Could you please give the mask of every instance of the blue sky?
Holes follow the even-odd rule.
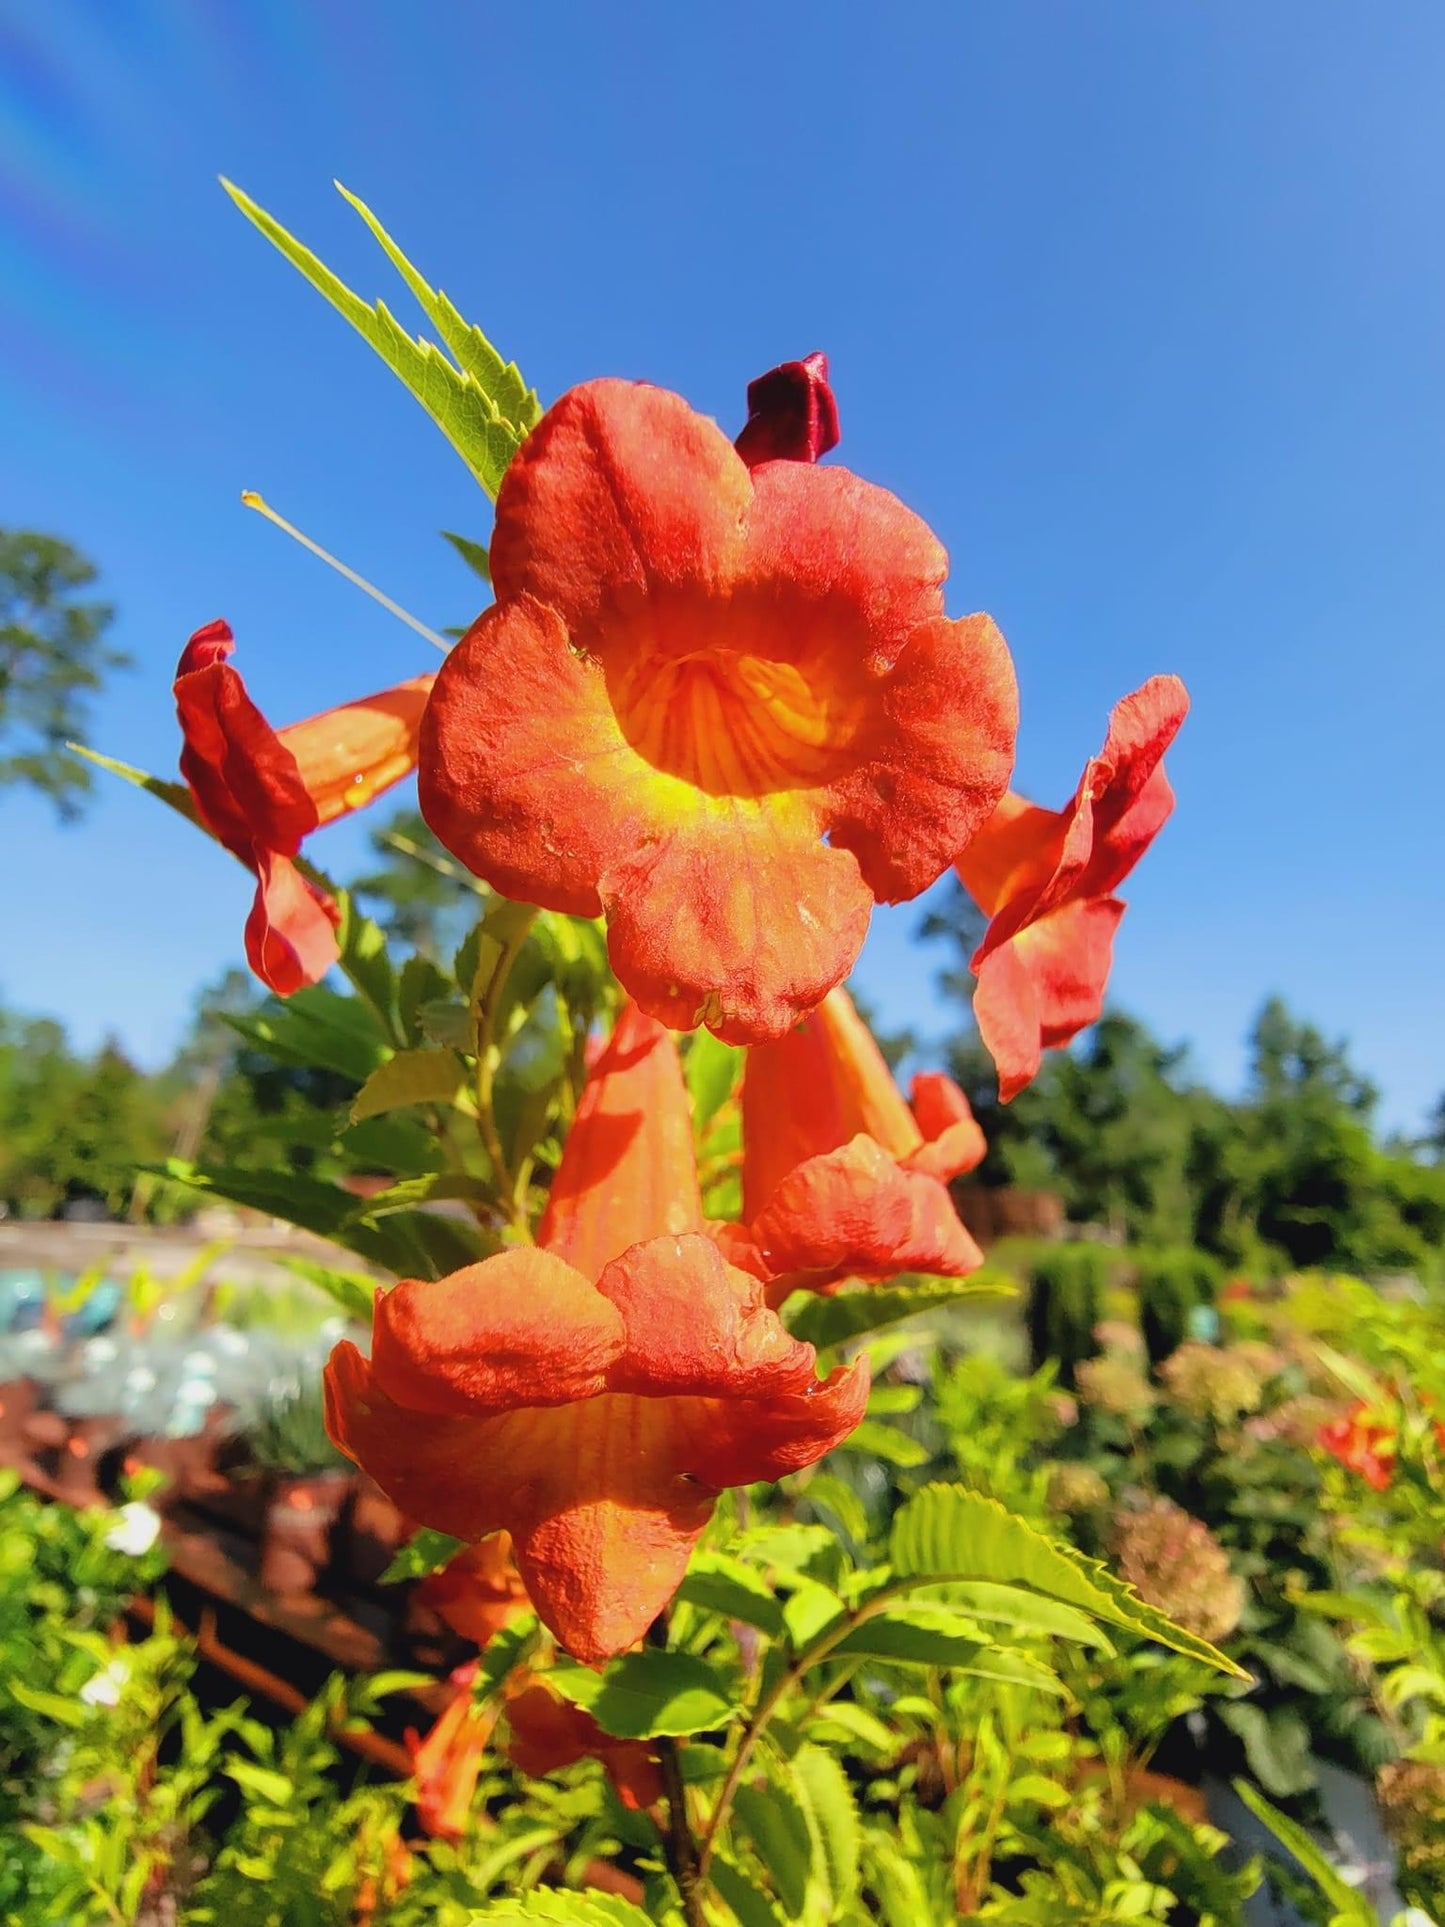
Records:
[[[602,371],[658,380],[734,428],[751,374],[819,346],[831,355],[848,465],[903,495],[950,547],[952,613],[988,608],[1012,643],[1024,692],[1018,785],[1045,803],[1068,796],[1117,696],[1162,669],[1185,676],[1195,708],[1170,762],[1180,809],[1129,887],[1113,989],[1225,1089],[1238,1083],[1248,1019],[1271,990],[1353,1046],[1407,1128],[1445,1087],[1440,1017],[1445,904],[1439,843],[1445,589],[1445,12],[1436,0],[1367,7],[1146,0],[918,0],[904,8],[834,4],[373,0],[0,0],[0,522],[61,532],[97,558],[135,667],[103,700],[92,735],[110,753],[169,773],[177,750],[168,681],[188,632],[225,614],[254,695],[279,723],[431,666],[426,646],[238,504],[250,486],[433,625],[470,620],[474,583],[435,531],[487,532],[489,509],[453,452],[370,353],[228,205],[214,177],[233,177],[366,294],[391,293],[388,268],[329,182],[342,178],[547,396]],[[237,868],[147,798],[108,784],[80,827],[59,829],[37,800],[1,797],[0,991],[9,1004],[62,1016],[84,1042],[115,1029],[148,1062],[175,1043],[196,986],[238,956],[249,887]],[[889,1019],[934,1025],[933,954],[910,945],[916,906],[879,918],[859,978]],[[363,823],[318,840],[315,857],[340,875],[361,862]]]

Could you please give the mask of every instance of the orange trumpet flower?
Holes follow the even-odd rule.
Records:
[[[1159,675],[1115,705],[1101,754],[1089,761],[1071,804],[1057,812],[1035,806],[1011,791],[954,866],[967,891],[992,920],[970,964],[977,980],[973,1009],[981,1035],[998,1069],[1001,1099],[1008,1101],[1037,1075],[1043,1049],[1065,1044],[1102,1014],[1115,930],[1127,905],[1114,895],[1170,814],[1175,799],[1161,760],[1187,714],[1188,698],[1178,677]]]
[[[947,1076],[929,1072],[913,1079],[911,1109],[900,1094],[881,1052],[845,990],[839,988],[787,1038],[749,1051],[741,1093],[743,1148],[742,1180],[745,1232],[767,1272],[769,1301],[777,1305],[795,1287],[830,1293],[851,1276],[877,1281],[910,1270],[960,1277],[979,1267],[983,1256],[955,1213],[946,1180],[979,1164],[987,1147],[963,1094]],[[747,1248],[724,1235],[723,1241],[744,1262]]]
[[[242,678],[228,661],[235,648],[230,625],[218,620],[195,632],[180,659],[173,688],[184,739],[179,765],[205,827],[257,877],[256,895],[245,933],[247,959],[256,975],[280,996],[320,980],[337,958],[337,910],[331,898],[304,878],[294,862],[306,834],[369,802],[415,768],[420,721],[434,677],[427,675],[275,731],[248,696]]]
[[[456,1669],[449,1678],[455,1695],[422,1740],[413,1729],[404,1735],[417,1789],[415,1803],[422,1826],[434,1837],[455,1840],[464,1835],[478,1781],[482,1760],[498,1716],[493,1706],[476,1706],[471,1695],[478,1671],[478,1662],[472,1661]]]
[[[628,1006],[590,1076],[555,1179],[538,1249],[511,1249],[434,1283],[403,1283],[377,1297],[370,1362],[349,1342],[335,1349],[326,1372],[328,1430],[339,1447],[364,1467],[409,1517],[472,1542],[500,1529],[510,1532],[520,1574],[541,1620],[579,1660],[598,1662],[633,1645],[674,1593],[721,1488],[777,1478],[821,1458],[860,1422],[868,1394],[867,1366],[857,1363],[818,1382],[813,1347],[795,1341],[765,1304],[761,1282],[729,1265],[704,1233],[685,1086],[673,1038],[634,1006]]]
[[[507,895],[580,916],[607,916],[611,964],[644,1010],[676,1029],[704,1025],[731,1042],[778,1039],[848,973],[876,903],[910,899],[936,879],[991,814],[1008,781],[1016,726],[1016,689],[1007,647],[987,615],[947,620],[942,599],[948,556],[926,525],[883,489],[807,459],[828,443],[819,373],[799,363],[802,409],[792,429],[774,421],[765,395],[755,445],[754,466],[678,396],[644,384],[599,379],[569,391],[548,412],[511,462],[499,493],[490,560],[497,597],[444,663],[422,727],[418,793],[427,822],[460,861]]]

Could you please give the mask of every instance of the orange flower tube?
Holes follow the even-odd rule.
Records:
[[[557,1173],[541,1249],[512,1249],[434,1283],[404,1283],[377,1297],[370,1361],[348,1342],[335,1349],[326,1373],[328,1431],[376,1480],[409,1517],[469,1541],[509,1531],[520,1575],[542,1621],[577,1658],[596,1663],[633,1645],[674,1593],[721,1488],[778,1478],[823,1456],[860,1422],[868,1394],[867,1366],[858,1362],[818,1381],[814,1348],[793,1340],[765,1302],[761,1282],[729,1265],[702,1230],[685,1090],[673,1040],[657,1023],[630,1005],[592,1071]]]
[[[444,662],[422,725],[420,807],[443,844],[503,894],[575,915],[607,917],[610,959],[621,982],[648,1013],[676,1029],[702,1024],[733,1043],[779,1039],[845,975],[859,952],[874,903],[910,899],[936,879],[988,818],[1008,784],[1016,725],[1016,688],[1007,648],[988,616],[947,619],[942,598],[948,557],[927,526],[884,490],[808,458],[827,444],[831,393],[814,367],[775,382],[798,401],[791,414],[772,390],[760,399],[748,458],[678,396],[643,384],[598,379],[566,393],[531,432],[502,479],[490,556],[497,598]]]
[[[877,1281],[910,1270],[960,1277],[978,1267],[983,1257],[953,1209],[946,1180],[977,1165],[987,1148],[963,1094],[949,1078],[933,1072],[914,1078],[912,1108],[905,1102],[877,1045],[845,991],[839,988],[787,1038],[749,1051],[741,1094],[743,1138],[743,1213],[747,1233],[770,1280],[768,1294],[774,1305],[796,1287],[829,1292],[851,1276]]]
[[[1089,761],[1072,802],[1059,813],[1037,807],[1011,791],[954,866],[965,887],[991,921],[970,965],[977,979],[974,1018],[998,1070],[1001,1098],[1007,1102],[1035,1077],[1045,1048],[1062,1046],[1101,1015],[1111,963],[1113,936],[1126,905],[1114,894],[1170,815],[1175,800],[1161,761],[1188,712],[1188,697],[1177,677],[1160,675],[1114,706],[1103,750]]]
[[[306,880],[294,862],[306,834],[371,800],[415,768],[420,719],[434,678],[426,675],[280,730],[274,730],[248,696],[241,677],[228,661],[235,648],[230,626],[219,620],[195,632],[180,659],[173,688],[184,741],[179,764],[203,823],[257,878],[257,890],[245,934],[248,961],[256,975],[280,996],[319,981],[337,959],[337,910],[330,897]]]
[[[423,1577],[414,1594],[417,1604],[435,1611],[454,1632],[484,1648],[503,1627],[530,1608],[530,1602],[512,1556],[510,1537],[501,1531],[455,1554],[444,1566]]]
[[[465,1832],[480,1772],[482,1760],[496,1722],[495,1709],[474,1704],[471,1691],[478,1673],[478,1662],[472,1661],[455,1670],[449,1678],[455,1695],[422,1740],[413,1729],[404,1735],[417,1788],[415,1804],[423,1827],[434,1837],[451,1840],[460,1839]]]

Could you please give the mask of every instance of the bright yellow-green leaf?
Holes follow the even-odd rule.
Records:
[[[398,1052],[371,1073],[353,1102],[350,1118],[353,1124],[393,1109],[427,1103],[451,1104],[464,1082],[465,1066],[453,1051],[418,1049]]]
[[[899,1578],[976,1580],[1022,1585],[1248,1681],[1248,1673],[1211,1644],[1184,1630],[1145,1602],[1100,1563],[1051,1538],[992,1499],[958,1486],[927,1485],[896,1514],[891,1537],[890,1562]]]

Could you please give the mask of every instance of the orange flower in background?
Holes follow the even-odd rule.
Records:
[[[947,1180],[978,1165],[987,1147],[966,1099],[952,1079],[930,1072],[913,1079],[912,1108],[905,1102],[877,1045],[845,990],[835,989],[807,1020],[782,1040],[749,1051],[741,1092],[745,1237],[754,1246],[770,1279],[769,1298],[775,1305],[798,1286],[828,1293],[850,1276],[878,1281],[910,1270],[960,1277],[979,1267],[983,1256],[959,1219],[947,1191]],[[725,1232],[720,1242],[743,1261],[747,1246]]]
[[[1392,1481],[1396,1458],[1396,1433],[1392,1426],[1370,1417],[1370,1408],[1365,1401],[1359,1401],[1343,1416],[1321,1426],[1316,1434],[1317,1444],[1348,1469],[1358,1474],[1376,1491],[1384,1491]]]
[[[471,1697],[479,1666],[474,1660],[456,1669],[449,1678],[455,1695],[422,1740],[413,1729],[406,1732],[405,1741],[417,1787],[415,1802],[422,1826],[434,1837],[456,1840],[464,1834],[478,1782],[482,1760],[496,1722],[496,1711],[490,1706],[477,1706]]]
[[[184,741],[179,764],[205,827],[258,878],[255,899],[245,932],[247,959],[258,978],[282,996],[321,979],[337,958],[337,910],[332,899],[305,879],[294,862],[306,834],[369,802],[415,768],[418,731],[433,677],[428,674],[280,730],[274,730],[248,696],[242,678],[227,660],[235,650],[232,632],[223,620],[194,632],[179,662],[174,690]]]
[[[1032,805],[1011,791],[955,865],[967,891],[992,920],[970,966],[977,979],[973,1008],[979,1031],[998,1069],[1001,1099],[1008,1101],[1037,1075],[1043,1048],[1062,1046],[1101,1015],[1110,967],[1114,933],[1126,905],[1112,893],[1129,874],[1171,812],[1174,800],[1161,760],[1188,711],[1188,696],[1176,676],[1155,677],[1114,706],[1103,750],[1089,762],[1071,804],[1057,812]]]
[[[472,1542],[501,1529],[511,1534],[519,1572],[541,1620],[578,1659],[596,1663],[633,1645],[673,1594],[721,1489],[779,1477],[819,1459],[858,1424],[867,1402],[867,1365],[860,1362],[818,1381],[813,1347],[793,1340],[765,1302],[760,1281],[730,1266],[704,1234],[686,1091],[672,1036],[630,1005],[589,1078],[553,1186],[539,1249],[512,1249],[433,1283],[404,1283],[377,1297],[370,1362],[349,1342],[336,1347],[326,1372],[328,1428],[337,1445],[369,1472],[409,1517]]]
[[[443,664],[422,726],[420,807],[437,836],[470,869],[509,896],[585,917],[606,914],[612,967],[642,1008],[676,1029],[703,1024],[734,1043],[779,1038],[845,976],[861,946],[874,903],[910,899],[937,878],[988,818],[1007,785],[1016,726],[1016,689],[1008,651],[989,617],[945,618],[942,589],[948,557],[927,526],[890,495],[840,468],[811,466],[818,427],[778,435],[791,457],[747,464],[717,427],[668,391],[609,378],[568,392],[529,434],[502,481],[490,554],[496,598]]]
[[[600,1761],[624,1806],[634,1810],[647,1809],[664,1795],[660,1767],[651,1749],[641,1741],[619,1739],[605,1733],[590,1714],[560,1697],[544,1683],[526,1683],[507,1693],[505,1712],[511,1736],[504,1750],[518,1770],[532,1777],[543,1777],[589,1757]]]
[[[513,1558],[510,1537],[501,1531],[455,1554],[445,1565],[423,1577],[414,1592],[416,1603],[437,1613],[454,1632],[484,1648],[499,1630],[530,1608],[531,1603]]]

